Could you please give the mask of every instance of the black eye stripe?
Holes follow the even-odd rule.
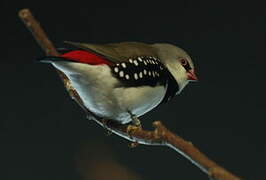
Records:
[[[185,66],[182,67],[184,67],[186,71],[188,71],[192,69],[190,65],[189,64],[188,62]]]
[[[191,70],[192,69],[190,65],[188,60],[186,58],[183,58],[179,59],[179,60],[181,64],[185,69],[187,71]]]

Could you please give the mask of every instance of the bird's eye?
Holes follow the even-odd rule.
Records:
[[[184,58],[180,59],[180,61],[182,66],[186,66],[188,63],[189,62],[185,59]]]

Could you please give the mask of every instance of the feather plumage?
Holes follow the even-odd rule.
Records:
[[[149,56],[153,57],[158,58],[155,48],[154,48],[148,44],[144,43],[136,42],[124,42],[120,43],[100,44],[95,44],[79,43],[75,42],[65,41],[65,43],[72,45],[78,48],[92,52],[104,58],[106,58],[110,60],[110,61],[114,63],[118,63],[126,61],[130,58],[145,56],[149,57]]]

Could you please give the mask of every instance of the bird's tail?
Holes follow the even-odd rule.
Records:
[[[44,57],[39,58],[38,57],[37,62],[46,63],[50,63],[62,61],[66,61],[66,60],[66,59],[60,56],[46,56]],[[65,54],[74,50],[75,50],[77,49],[69,48],[57,48],[57,50],[61,55]],[[71,61],[72,60],[67,60],[67,61]]]
[[[68,61],[68,62],[72,60],[67,60],[63,57],[58,56],[60,57],[52,56],[44,56],[46,57],[38,58],[37,60],[38,62],[45,63],[51,63],[63,61]]]

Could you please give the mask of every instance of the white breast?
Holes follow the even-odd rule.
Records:
[[[71,81],[73,86],[77,91],[84,103],[87,108],[94,113],[100,116],[119,121],[119,122],[124,123],[131,121],[129,111],[133,114],[137,116],[141,116],[155,107],[160,103],[164,96],[166,91],[163,86],[153,87],[148,86],[132,87],[117,87],[119,81],[111,75],[111,71],[108,65],[91,65],[78,63],[68,62],[57,62],[52,64],[62,71],[69,77]]]

